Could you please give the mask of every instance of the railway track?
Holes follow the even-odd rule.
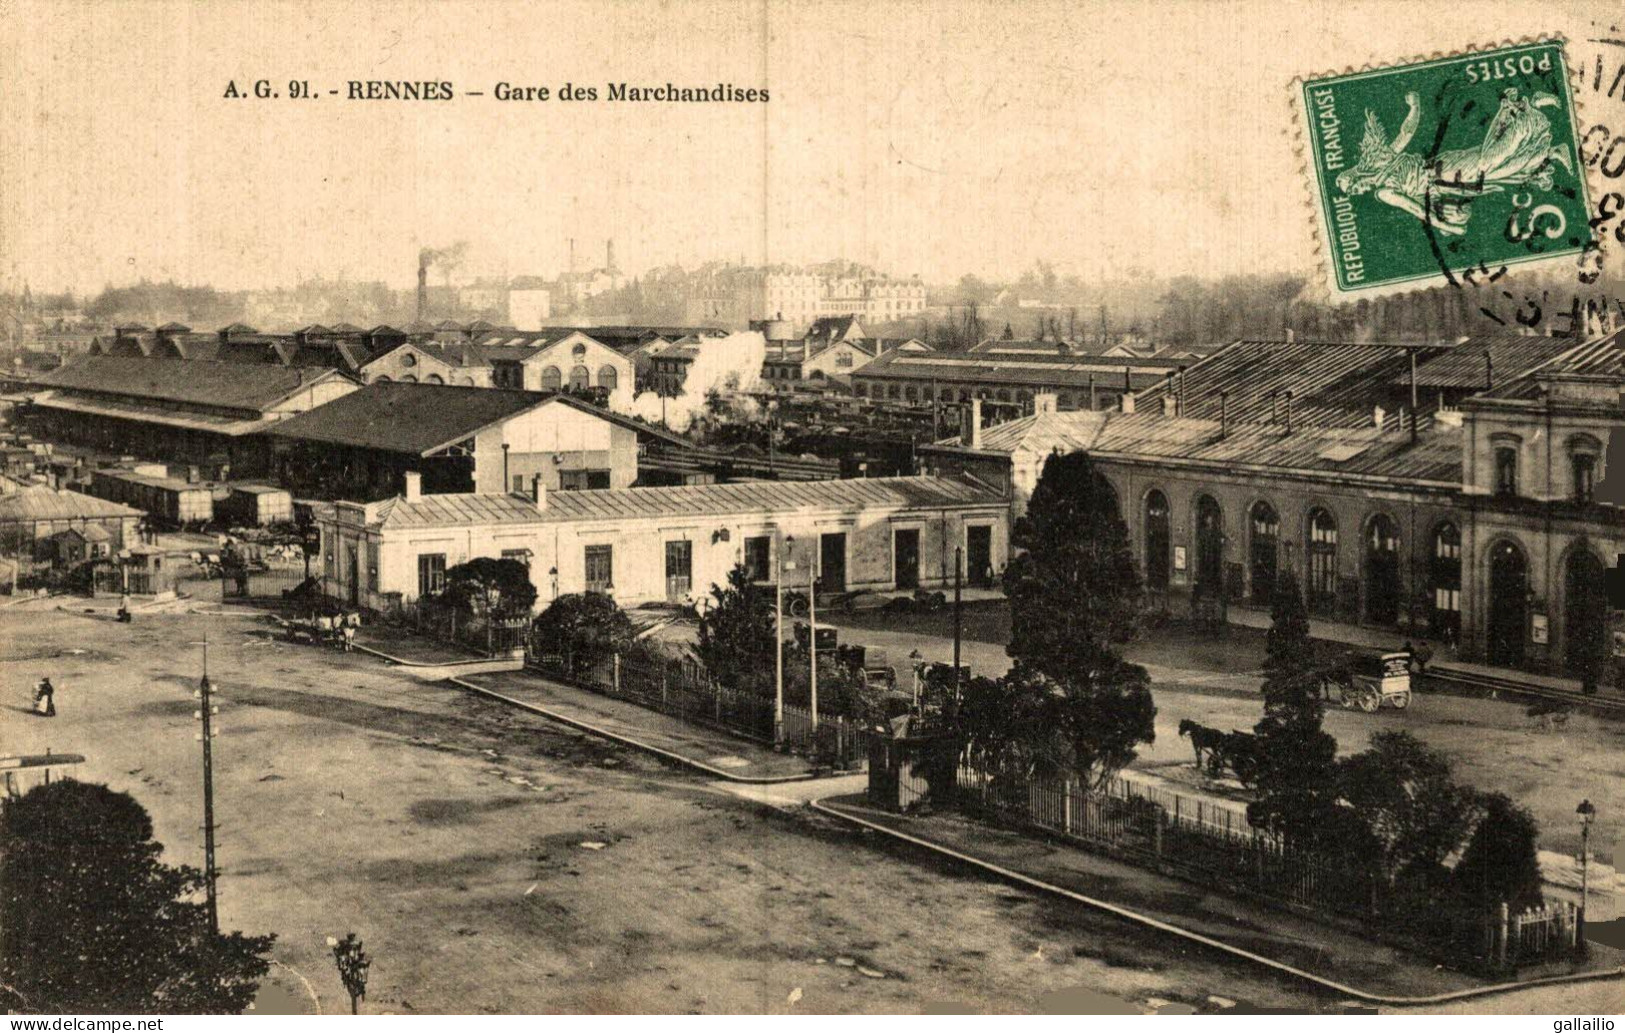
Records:
[[[1448,685],[1453,689],[1465,689],[1479,694],[1508,695],[1522,699],[1560,702],[1602,714],[1625,716],[1625,700],[1606,698],[1597,696],[1585,697],[1569,692],[1545,688],[1510,678],[1459,671],[1448,671],[1435,668],[1428,671],[1425,677],[1431,681]]]

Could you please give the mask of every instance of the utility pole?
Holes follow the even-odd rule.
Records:
[[[809,562],[809,646],[810,668],[810,715],[812,731],[816,733],[818,726],[817,644],[816,602],[817,574],[817,558],[815,552],[813,560]]]
[[[963,546],[955,547],[953,647],[953,658],[955,681],[955,699],[958,700],[962,681],[961,672],[961,618],[962,614],[961,599],[962,562]]]
[[[774,742],[776,746],[783,742],[783,709],[784,703],[783,684],[783,583],[785,542],[781,542],[778,552],[778,569],[775,581],[775,696],[774,719]]]
[[[212,688],[207,672],[207,656],[208,644],[206,635],[203,645],[203,673],[199,687],[193,695],[200,701],[200,708],[193,716],[201,722],[201,731],[196,735],[202,744],[205,853],[205,880],[207,911],[211,933],[219,935],[216,876],[212,772],[212,739],[216,733],[212,726],[212,716],[218,712],[212,701]]]

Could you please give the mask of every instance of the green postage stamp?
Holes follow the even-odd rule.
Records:
[[[1580,162],[1575,104],[1562,41],[1541,41],[1376,69],[1300,80],[1295,98],[1308,144],[1304,156],[1317,207],[1319,261],[1329,269],[1328,286],[1334,298],[1485,279],[1517,265],[1558,260],[1573,261],[1592,245],[1583,169]]]

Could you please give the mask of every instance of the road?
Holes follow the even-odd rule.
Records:
[[[344,999],[324,938],[355,930],[375,960],[365,1009],[393,1013],[631,1012],[766,1013],[1070,1012],[1250,1009],[1337,1010],[1344,1004],[1220,958],[1190,952],[1115,921],[898,851],[798,806],[821,787],[811,783],[758,790],[717,784],[365,657],[276,641],[263,619],[183,614],[139,617],[134,625],[26,605],[0,613],[0,736],[5,752],[80,752],[90,758],[78,776],[130,792],[152,812],[168,861],[201,863],[199,760],[192,701],[205,634],[222,707],[215,753],[223,927],[278,934],[272,983],[262,995],[262,1010],[335,1010]],[[47,721],[27,713],[27,689],[41,673],[54,677],[61,716]],[[1565,991],[1563,1010],[1602,1011],[1619,984]],[[1480,1000],[1474,1011],[1553,1011],[1555,996]],[[848,779],[822,784],[835,794],[857,784]]]

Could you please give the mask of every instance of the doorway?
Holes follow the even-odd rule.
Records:
[[[1254,603],[1261,606],[1270,605],[1278,576],[1280,523],[1278,514],[1268,502],[1258,501],[1251,511],[1250,572],[1251,597]]]
[[[985,588],[992,586],[991,545],[992,527],[984,525],[966,527],[966,579],[972,586]]]
[[[1217,502],[1211,496],[1203,495],[1197,499],[1196,514],[1196,561],[1194,591],[1199,596],[1223,596],[1223,558],[1224,538],[1222,510]]]
[[[1397,524],[1385,514],[1379,514],[1371,520],[1367,537],[1366,583],[1366,619],[1373,624],[1392,625],[1398,622],[1400,597],[1399,558],[1399,537]]]
[[[841,592],[846,590],[846,533],[825,533],[820,536],[820,550],[819,589],[826,592]]]
[[[671,603],[681,603],[687,600],[692,588],[692,544],[688,539],[665,542],[665,576],[667,601]]]
[[[1527,562],[1521,550],[1510,542],[1502,541],[1492,548],[1489,564],[1489,614],[1485,630],[1487,643],[1486,656],[1491,665],[1512,667],[1520,665],[1524,658],[1525,629],[1527,624]]]
[[[1604,565],[1590,550],[1582,546],[1575,549],[1565,565],[1564,598],[1564,666],[1569,673],[1578,677],[1597,677],[1607,656],[1608,618],[1605,586],[1606,572]]]
[[[914,589],[919,587],[920,533],[919,529],[899,529],[894,532],[895,587],[899,589]]]

